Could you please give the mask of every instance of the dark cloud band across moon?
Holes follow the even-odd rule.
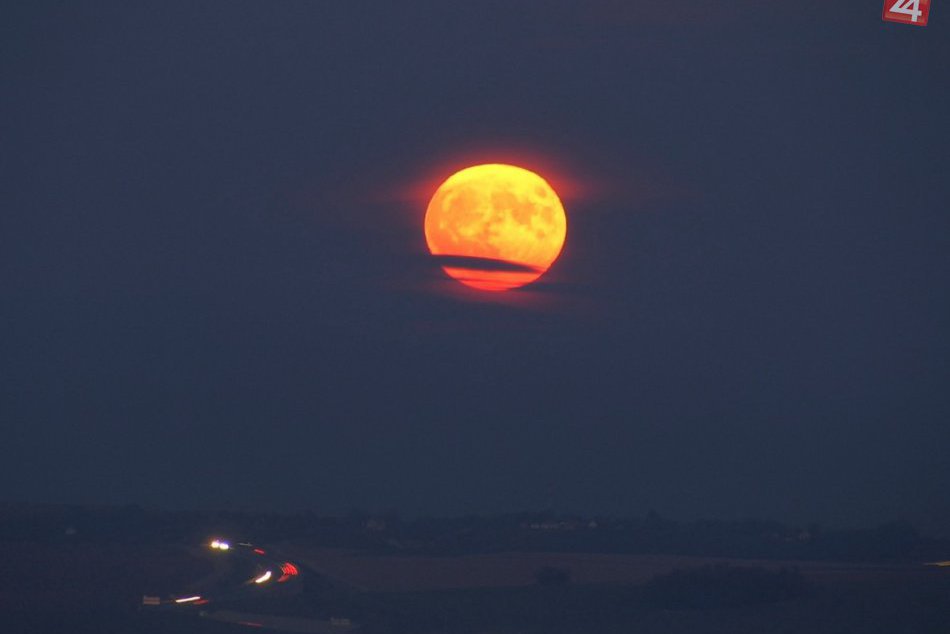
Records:
[[[439,266],[481,271],[525,272],[530,273],[538,272],[542,269],[528,265],[504,260],[471,256],[447,255],[441,254],[435,255],[431,256]]]

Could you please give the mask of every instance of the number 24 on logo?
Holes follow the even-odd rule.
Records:
[[[926,26],[928,20],[930,9],[931,0],[884,0],[883,20],[911,24],[919,26]]]

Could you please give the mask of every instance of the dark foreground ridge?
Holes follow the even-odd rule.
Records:
[[[0,513],[0,556],[7,572],[0,583],[0,610],[12,632],[178,633],[264,631],[400,633],[493,632],[672,632],[946,632],[950,610],[950,567],[924,565],[950,559],[950,542],[923,536],[907,524],[896,523],[867,529],[835,530],[817,526],[791,527],[772,522],[676,522],[651,514],[638,518],[586,518],[539,512],[498,516],[404,520],[397,515],[353,512],[344,517],[242,512],[169,512],[130,507],[6,505]],[[219,535],[244,544],[223,554],[210,546]],[[144,595],[163,598],[161,607],[142,605]],[[291,560],[297,576],[280,572]],[[203,599],[177,604],[173,600],[195,596]]]

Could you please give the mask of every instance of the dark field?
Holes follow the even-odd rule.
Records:
[[[947,545],[892,529],[845,533],[824,532],[818,538],[794,529],[785,534],[770,524],[684,526],[669,522],[628,522],[592,553],[581,549],[598,543],[593,533],[562,522],[541,531],[504,519],[430,522],[424,528],[390,519],[388,526],[378,520],[219,516],[170,519],[129,510],[107,517],[87,516],[80,529],[69,535],[55,529],[53,516],[24,520],[22,516],[4,524],[6,533],[0,543],[0,609],[4,633],[194,633],[272,631],[199,619],[199,608],[165,610],[140,607],[142,594],[185,593],[217,569],[203,542],[209,534],[264,534],[268,539],[254,541],[292,557],[304,572],[292,591],[267,591],[254,598],[212,603],[201,609],[306,619],[300,623],[328,623],[330,618],[349,618],[365,634],[510,633],[564,634],[629,633],[823,633],[944,634],[950,630],[950,569],[924,565]],[[760,556],[735,556],[736,549]],[[506,550],[516,540],[522,549]],[[511,530],[496,530],[507,522]]]
[[[241,606],[244,611],[325,618],[333,614],[350,616],[368,632],[746,632],[821,633],[825,632],[946,633],[950,616],[950,574],[941,569],[907,566],[865,566],[804,562],[794,573],[781,562],[694,559],[686,557],[522,553],[438,559],[347,554],[333,550],[300,558],[320,564],[346,582],[362,582],[361,589],[322,588],[324,579],[311,575],[304,592],[295,596],[260,600]],[[185,616],[141,612],[137,607],[142,593],[183,588],[208,570],[208,563],[177,548],[29,546],[12,548],[8,543],[1,552],[5,570],[0,597],[7,632],[220,632],[251,631],[247,628]],[[539,583],[534,574],[545,566],[569,572],[569,579],[550,585]],[[784,569],[794,581],[789,588],[775,584]],[[733,587],[723,590],[730,575]]]

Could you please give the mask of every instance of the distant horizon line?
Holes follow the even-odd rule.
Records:
[[[641,521],[653,518],[657,520],[681,524],[735,524],[750,523],[775,524],[786,528],[807,530],[813,528],[836,531],[869,530],[892,526],[907,526],[925,538],[950,538],[950,533],[923,531],[917,522],[908,519],[896,518],[875,523],[842,525],[838,523],[813,520],[805,522],[791,522],[763,516],[747,516],[739,518],[704,516],[688,519],[664,514],[651,509],[639,514],[601,513],[584,513],[558,510],[551,508],[508,511],[457,513],[407,513],[395,508],[375,510],[356,507],[342,512],[320,511],[314,508],[282,509],[210,507],[174,507],[136,502],[113,503],[97,502],[40,502],[5,499],[0,499],[0,513],[18,508],[51,511],[71,509],[110,510],[136,509],[148,513],[216,514],[287,516],[310,515],[317,518],[342,519],[357,517],[368,519],[380,519],[393,518],[401,521],[478,519],[528,517],[565,520]]]

